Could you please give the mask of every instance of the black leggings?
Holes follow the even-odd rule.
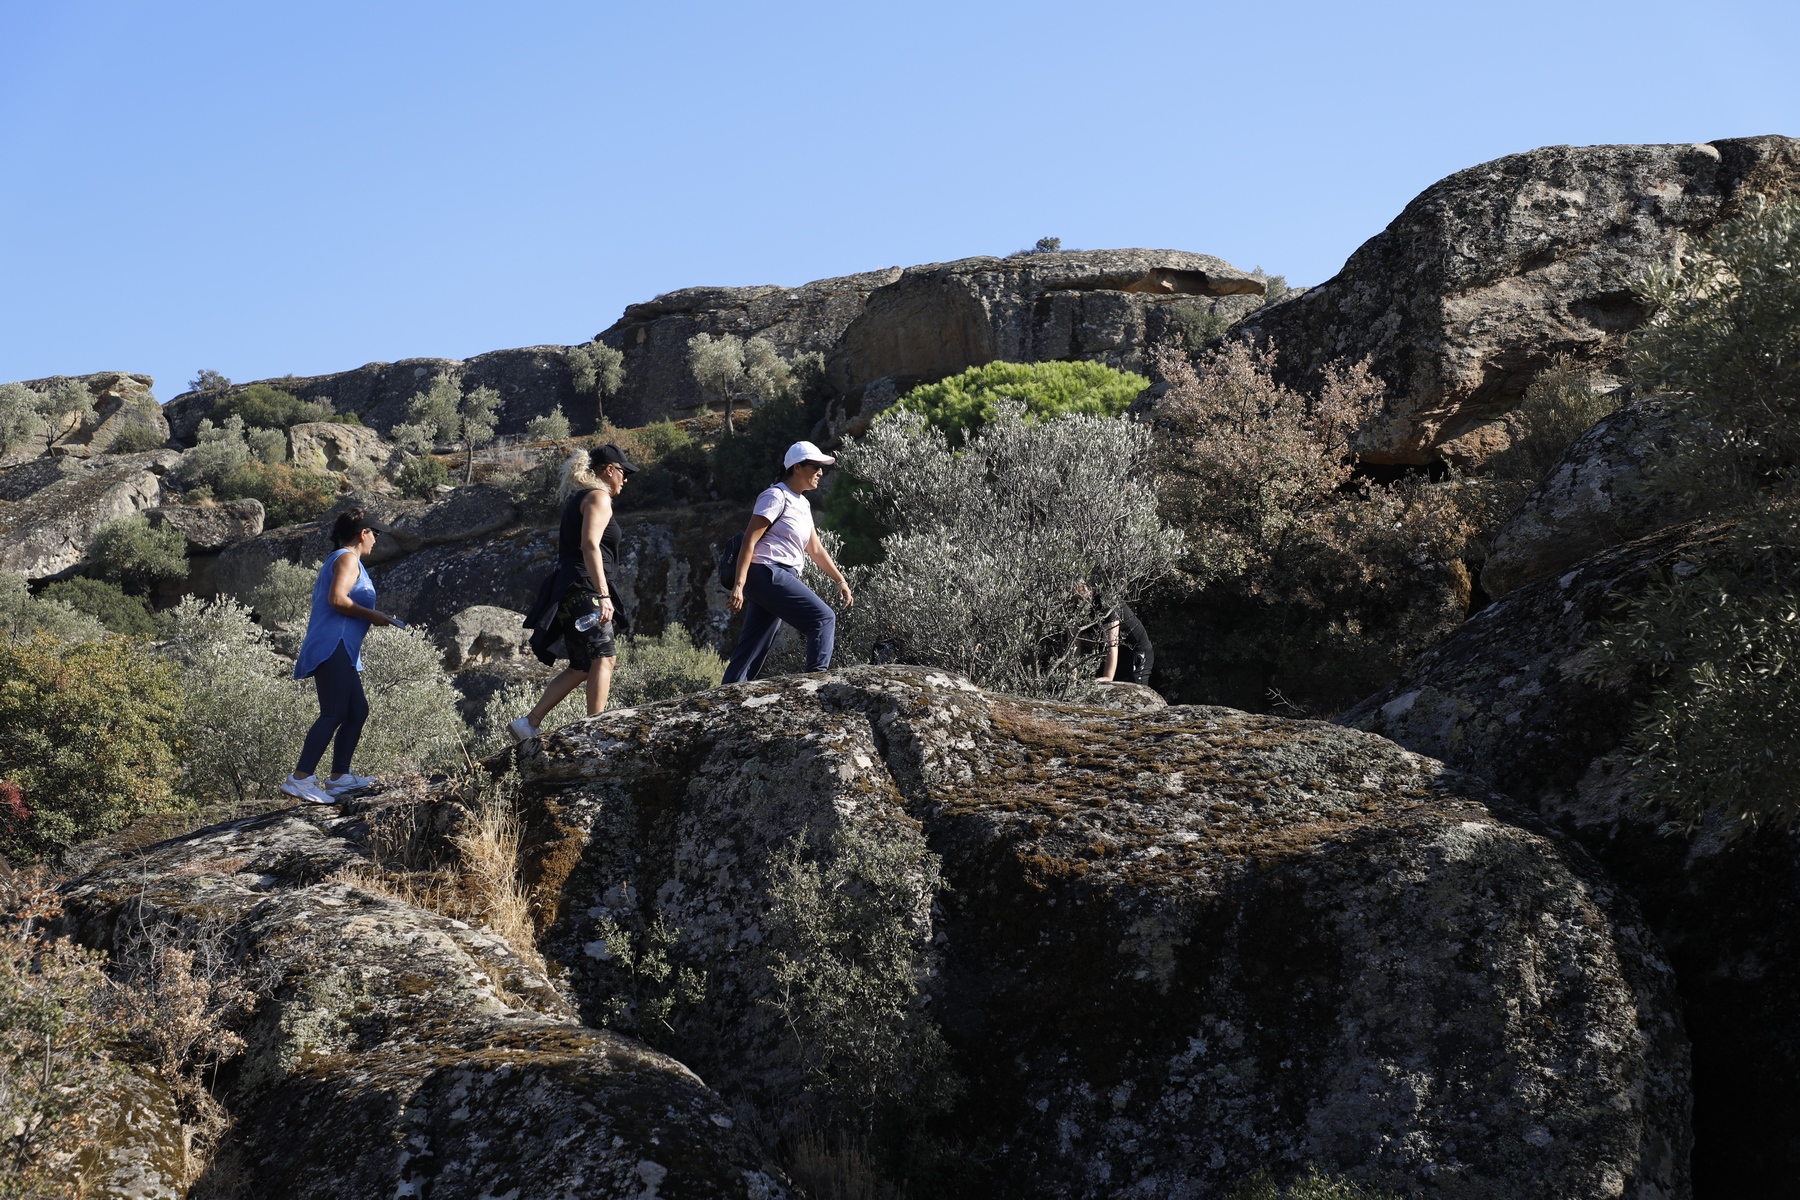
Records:
[[[313,672],[320,705],[320,715],[306,736],[295,775],[302,778],[313,774],[328,742],[336,735],[331,774],[335,777],[349,773],[353,756],[369,713],[369,708],[358,671],[341,641],[333,654]]]

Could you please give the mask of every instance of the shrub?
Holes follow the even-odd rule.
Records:
[[[931,966],[929,913],[941,881],[941,864],[916,827],[903,821],[846,822],[820,842],[802,833],[771,858],[763,947],[774,988],[765,1002],[775,1009],[792,1038],[815,1122],[840,1130],[866,1132],[873,1127],[912,1125],[951,1106],[962,1085],[950,1069],[948,1049],[924,1006],[921,986]]]
[[[141,512],[107,522],[98,530],[89,546],[86,569],[100,579],[138,589],[147,588],[159,580],[185,578],[188,570],[185,535],[171,525],[153,526]]]
[[[105,636],[107,628],[91,615],[74,609],[64,601],[51,597],[33,597],[26,580],[15,572],[0,570],[0,637],[28,640],[41,632],[63,643],[96,640]]]
[[[57,424],[64,424],[72,417],[84,420],[94,415],[93,395],[87,384],[77,379],[59,378],[52,381],[49,389],[38,394],[37,406],[40,413]]]
[[[146,399],[137,402],[125,417],[118,432],[106,450],[111,453],[124,454],[138,453],[161,448],[167,444],[167,436],[157,423],[157,406],[154,400]]]
[[[472,482],[475,450],[494,441],[498,416],[503,403],[498,392],[488,387],[480,387],[463,395],[459,407],[460,435],[468,450],[467,466],[465,482]]]
[[[42,594],[45,600],[58,601],[79,612],[88,614],[102,623],[110,632],[140,637],[153,637],[157,630],[156,622],[147,605],[141,598],[127,594],[117,584],[103,580],[78,577],[48,585]]]
[[[556,442],[568,439],[570,435],[570,424],[558,405],[547,415],[530,419],[526,427],[526,436],[528,440],[536,442],[552,441]]]
[[[1190,352],[1200,352],[1211,342],[1223,336],[1232,323],[1231,319],[1222,313],[1213,310],[1188,307],[1171,308],[1168,313],[1171,324],[1179,334],[1184,348]]]
[[[43,429],[43,420],[38,410],[38,394],[21,383],[0,384],[0,454],[9,451]]]
[[[1359,429],[1382,410],[1382,385],[1362,367],[1331,366],[1317,396],[1294,392],[1273,380],[1274,355],[1233,340],[1195,361],[1168,346],[1154,352],[1156,368],[1170,386],[1152,415],[1164,514],[1189,540],[1179,589],[1159,600],[1158,635],[1178,639],[1175,654],[1159,655],[1158,682],[1185,701],[1261,704],[1273,690],[1300,696],[1305,706],[1337,707],[1352,702],[1394,676],[1412,656],[1460,622],[1467,610],[1469,579],[1460,557],[1470,531],[1453,492],[1417,478],[1384,487],[1355,476],[1354,445]]]
[[[211,369],[203,368],[198,370],[196,377],[187,384],[190,392],[218,393],[230,388],[232,381],[221,373]]]
[[[279,559],[271,561],[261,583],[246,597],[264,627],[297,624],[308,619],[321,562],[304,565]]]
[[[406,459],[394,477],[394,482],[403,494],[429,500],[435,497],[436,488],[450,484],[450,472],[442,461],[427,454],[417,454]]]
[[[349,423],[353,418],[339,416],[328,401],[304,401],[289,392],[258,382],[219,398],[213,408],[213,414],[219,418],[239,417],[245,426],[283,431],[295,424],[307,422],[328,422]]]
[[[1101,616],[1077,596],[1077,585],[1085,579],[1107,605],[1134,597],[1171,570],[1182,549],[1182,538],[1158,519],[1156,490],[1147,478],[1152,446],[1147,429],[1117,418],[1073,414],[1031,424],[1018,404],[1008,404],[958,452],[921,414],[907,412],[882,422],[843,450],[844,467],[867,485],[875,517],[894,532],[882,540],[883,560],[852,574],[858,602],[842,619],[839,643],[853,659],[881,641],[896,643],[903,660],[961,672],[983,687],[1031,695],[1060,696],[1076,687],[1098,656],[1081,642]]]
[[[624,358],[622,352],[597,341],[585,345],[569,347],[565,352],[565,358],[571,370],[574,389],[578,394],[595,394],[597,402],[616,394],[625,379]]]
[[[221,479],[215,490],[219,500],[255,498],[264,505],[266,528],[274,528],[316,519],[336,503],[340,488],[339,480],[330,474],[305,470],[278,463],[248,461]]]
[[[293,663],[273,651],[267,633],[253,623],[249,609],[231,600],[199,601],[190,596],[160,616],[165,642],[159,651],[177,671],[187,702],[182,788],[197,798],[245,801],[270,796],[295,763],[306,730],[317,715],[312,686],[292,679]]]
[[[656,637],[642,636],[629,637],[620,643],[610,702],[613,707],[631,707],[718,687],[727,663],[712,648],[696,644],[685,627],[673,624]]]
[[[87,1119],[112,1091],[117,1073],[108,1052],[120,1038],[104,1012],[108,984],[102,970],[103,956],[84,950],[65,938],[51,939],[44,928],[61,913],[60,897],[41,870],[12,872],[0,865],[0,1198],[23,1198],[65,1194],[56,1186],[54,1156],[91,1143]]]
[[[1619,393],[1596,391],[1592,374],[1579,368],[1564,354],[1530,384],[1519,405],[1505,416],[1510,446],[1484,464],[1484,473],[1533,488],[1560,460],[1569,446],[1592,426],[1619,407]]]
[[[219,426],[206,417],[200,421],[196,436],[196,445],[185,452],[175,472],[178,482],[186,491],[201,488],[216,489],[225,477],[246,464],[251,459],[251,451],[245,436],[245,427],[241,417],[233,415]]]
[[[114,638],[60,645],[45,635],[32,640],[0,643],[0,778],[18,786],[28,816],[0,828],[0,852],[15,859],[59,853],[81,841],[111,833],[131,819],[170,804],[176,768],[174,745],[183,730],[181,692],[175,674],[132,641]]]
[[[445,770],[463,764],[466,730],[457,707],[458,694],[442,666],[442,654],[419,629],[371,628],[363,644],[363,684],[371,708],[358,753],[359,764],[367,774]]]
[[[1702,248],[1670,270],[1651,272],[1639,290],[1649,318],[1634,340],[1633,375],[1641,391],[1664,391],[1693,432],[1659,468],[1652,486],[1684,507],[1734,521],[1727,545],[1706,565],[1692,564],[1626,604],[1592,647],[1590,676],[1641,689],[1639,671],[1648,671],[1652,686],[1621,755],[1640,778],[1644,797],[1680,824],[1695,825],[1713,808],[1750,825],[1800,826],[1800,784],[1791,768],[1800,755],[1800,594],[1800,344],[1800,197],[1757,206],[1719,228]]]
[[[914,388],[901,399],[896,409],[919,413],[948,437],[952,446],[960,445],[965,436],[993,420],[1001,403],[1012,402],[1022,405],[1029,419],[1047,419],[1073,413],[1101,416],[1120,416],[1150,384],[1150,379],[1090,361],[1025,363],[996,362],[970,369],[944,380]]]

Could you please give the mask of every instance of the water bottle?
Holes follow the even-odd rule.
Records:
[[[575,621],[574,626],[577,631],[585,633],[595,628],[600,622],[600,615],[596,612],[590,612],[581,616]]]

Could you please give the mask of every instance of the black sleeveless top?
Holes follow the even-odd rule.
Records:
[[[584,579],[586,575],[581,548],[583,515],[582,503],[586,495],[596,489],[583,489],[570,496],[562,513],[558,537],[558,564],[580,567]],[[608,577],[609,588],[616,577],[618,556],[621,540],[616,515],[607,525],[601,535],[600,548],[602,563]]]

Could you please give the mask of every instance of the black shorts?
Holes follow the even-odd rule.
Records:
[[[558,640],[572,669],[585,672],[591,668],[594,659],[616,657],[616,621],[598,621],[585,631],[577,629],[577,623],[583,616],[599,616],[602,598],[589,588],[577,585],[567,590],[558,612],[558,620],[561,636]]]

